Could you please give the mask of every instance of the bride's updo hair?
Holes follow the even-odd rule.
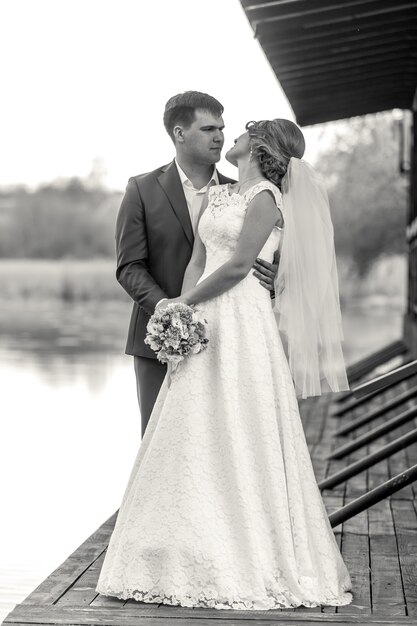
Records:
[[[246,129],[249,133],[252,157],[258,160],[261,170],[265,177],[276,185],[281,189],[281,181],[287,170],[288,164],[291,157],[303,158],[305,148],[305,142],[303,134],[298,126],[290,120],[278,118],[273,120],[266,120],[255,122],[247,122]]]

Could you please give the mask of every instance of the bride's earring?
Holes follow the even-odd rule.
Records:
[[[253,160],[252,159],[253,152],[252,150],[252,146],[250,149],[249,157],[249,161]]]

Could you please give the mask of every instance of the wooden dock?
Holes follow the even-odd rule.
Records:
[[[6,617],[4,625],[45,625],[164,626],[168,624],[179,626],[206,625],[211,621],[218,626],[232,626],[252,623],[267,626],[271,624],[291,625],[321,622],[329,625],[349,623],[360,624],[417,624],[417,483],[405,487],[387,499],[338,526],[334,531],[352,579],[354,595],[352,604],[339,607],[296,608],[292,610],[244,611],[173,607],[162,604],[139,603],[133,600],[125,601],[100,596],[95,590],[96,583],[116,517],[117,512],[94,533],[34,591]],[[328,460],[327,456],[337,447],[387,420],[400,411],[395,409],[346,436],[335,436],[336,430],[353,419],[416,384],[416,376],[373,398],[342,417],[332,416],[336,406],[335,397],[329,395],[304,401],[300,405],[306,436],[318,482],[356,460],[375,451],[383,445],[416,427],[417,418],[342,459]],[[336,487],[322,491],[329,514],[358,496],[417,463],[417,442]],[[412,406],[414,400],[403,405],[401,411]]]

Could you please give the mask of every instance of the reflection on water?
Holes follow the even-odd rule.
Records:
[[[21,303],[2,305],[0,313],[1,440],[0,469],[2,478],[3,526],[0,536],[0,620],[74,550],[90,534],[118,508],[140,441],[140,417],[138,412],[132,358],[123,354],[130,309],[125,303],[80,303],[71,305],[58,303]],[[350,362],[401,336],[401,310],[378,306],[368,302],[344,312],[345,357]]]
[[[60,311],[50,311],[47,316],[42,306],[15,310],[2,308],[0,318],[1,441],[0,468],[2,479],[3,526],[0,535],[0,618],[4,617],[14,604],[20,601],[74,550],[90,534],[118,508],[140,440],[140,418],[137,405],[132,358],[123,354],[129,307],[110,305],[106,308],[86,306],[83,316],[79,305]],[[63,329],[60,342],[55,326],[48,326],[52,318],[56,321],[62,313]],[[71,319],[79,319],[79,335],[75,324],[67,323]]]

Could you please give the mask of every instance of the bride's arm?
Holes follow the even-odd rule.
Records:
[[[204,270],[206,258],[206,254],[205,247],[198,233],[198,227],[201,217],[208,205],[208,190],[204,197],[197,223],[194,242],[192,255],[185,271],[182,286],[181,295],[195,287]]]
[[[257,194],[249,204],[240,236],[234,253],[230,260],[226,262],[199,284],[183,291],[182,295],[176,300],[191,304],[196,304],[215,297],[232,288],[249,274],[256,259],[272,231],[273,227],[276,223],[278,209],[270,191],[264,190]]]
[[[182,285],[181,294],[191,290],[196,285],[204,270],[206,256],[205,247],[200,238],[200,237],[196,231],[192,256],[185,272]]]

